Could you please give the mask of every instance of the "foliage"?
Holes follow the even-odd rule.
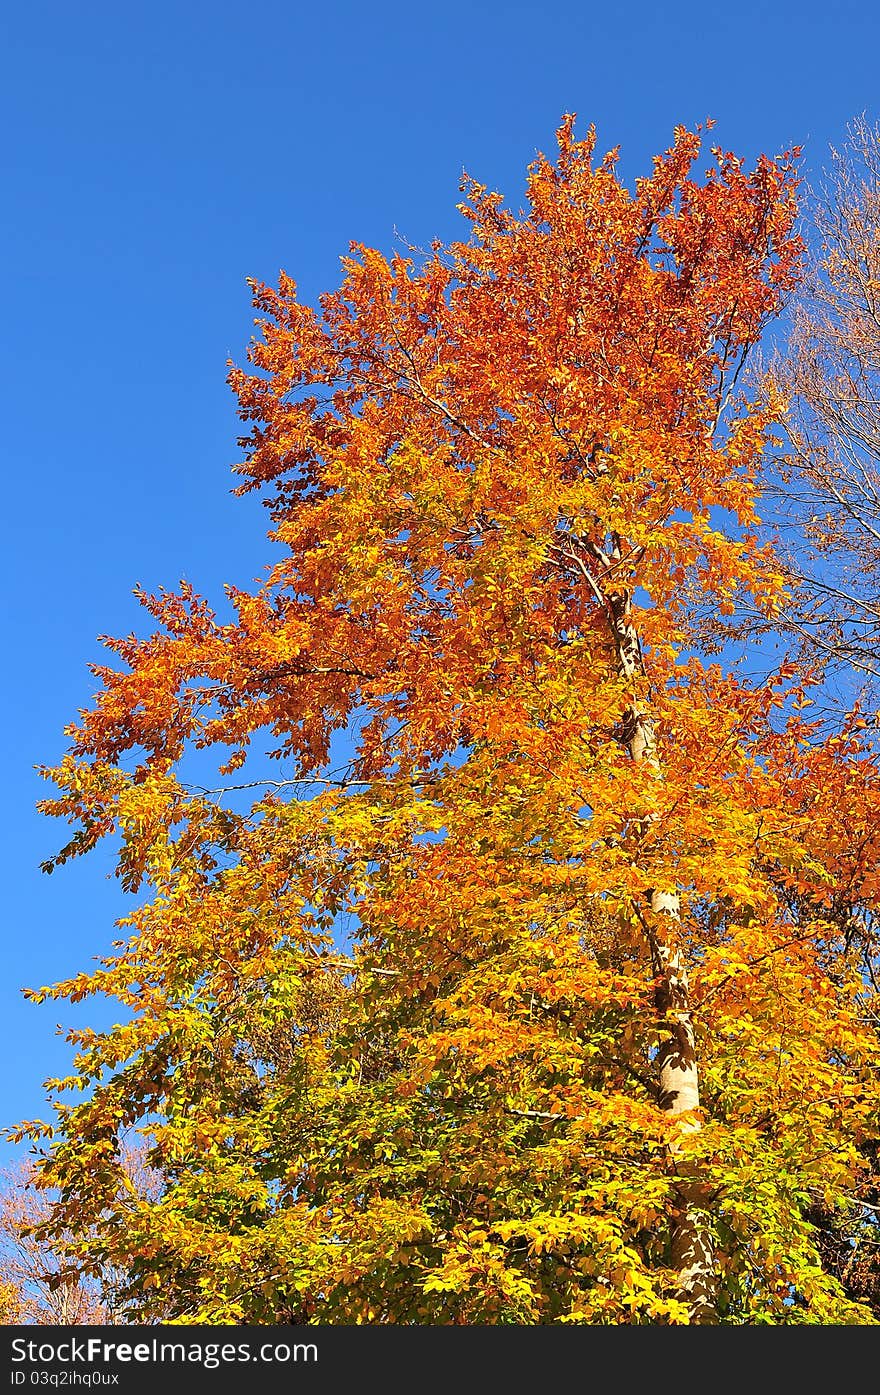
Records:
[[[878,773],[852,730],[827,741],[810,724],[807,682],[791,665],[758,684],[700,652],[707,599],[715,609],[714,648],[742,604],[777,617],[786,603],[782,570],[756,537],[755,488],[782,403],[738,395],[736,373],[796,273],[792,159],[744,164],[719,150],[705,180],[692,177],[700,136],[683,130],[632,193],[566,121],[555,164],[541,157],[530,170],[527,213],[516,217],[479,184],[466,184],[470,236],[423,259],[353,249],[340,290],[305,308],[289,278],[253,289],[261,326],[246,370],[230,373],[249,431],[243,490],[266,488],[280,557],[257,592],[229,591],[229,618],[191,591],[142,597],[157,632],[107,643],[122,667],[98,670],[103,689],[75,726],[46,809],[76,826],[53,866],[113,835],[124,887],[149,892],[100,968],[33,995],[115,997],[126,1019],[108,1031],[72,1030],[76,1067],[58,1093],[42,1178],[60,1191],[53,1226],[79,1232],[80,1265],[116,1264],[127,1274],[130,1311],[188,1322],[683,1323],[697,1319],[674,1241],[689,1210],[712,1241],[712,1317],[731,1323],[870,1322],[822,1263],[810,1207],[851,1211],[878,1116],[877,1043],[854,920],[877,903]],[[141,1128],[165,1185],[159,1198],[124,1196],[119,1139]],[[699,1108],[677,1109],[659,1083],[673,1041],[693,1042],[702,1085]],[[186,779],[188,750],[223,750],[223,786],[202,789]],[[250,747],[269,739],[278,779],[267,780]]]

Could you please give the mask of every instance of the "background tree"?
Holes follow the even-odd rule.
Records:
[[[6,1174],[0,1201],[0,1283],[4,1297],[4,1323],[71,1325],[106,1322],[109,1315],[95,1284],[82,1278],[63,1253],[54,1250],[36,1237],[33,1228],[46,1219],[51,1203],[34,1185],[29,1169],[19,1168]]]
[[[704,180],[691,177],[700,137],[684,130],[632,193],[566,121],[555,164],[541,157],[530,170],[527,213],[516,217],[480,185],[466,185],[470,238],[415,262],[357,247],[317,312],[299,304],[291,279],[254,290],[261,321],[249,371],[231,373],[249,431],[243,489],[265,488],[281,557],[256,593],[231,592],[225,617],[190,590],[141,598],[159,628],[150,638],[107,641],[124,667],[99,669],[103,689],[76,725],[47,810],[75,823],[73,838],[46,870],[114,835],[123,885],[151,892],[102,966],[34,996],[112,995],[131,1016],[108,1031],[74,1030],[75,1073],[56,1083],[58,1122],[24,1130],[50,1141],[40,1176],[61,1193],[43,1235],[81,1235],[72,1252],[84,1270],[112,1261],[127,1275],[129,1304],[192,1322],[870,1322],[821,1262],[811,1204],[838,1216],[853,1210],[879,1100],[871,998],[838,905],[876,906],[877,771],[853,732],[825,740],[804,715],[806,682],[791,664],[757,684],[701,656],[705,599],[725,618],[747,605],[771,620],[784,604],[784,572],[756,536],[755,495],[778,404],[736,394],[737,373],[792,280],[797,256],[791,159],[760,160],[753,172],[719,149]],[[163,1194],[121,1202],[120,1134],[145,1130]],[[195,786],[189,750],[226,749],[218,781]],[[249,752],[257,735],[270,740],[276,779]]]
[[[60,1243],[50,1244],[42,1233],[51,1215],[53,1199],[39,1188],[33,1167],[19,1166],[3,1173],[0,1202],[0,1313],[5,1324],[72,1325],[113,1323],[123,1319],[117,1298],[121,1285],[121,1276],[108,1267],[98,1273],[81,1270],[69,1253],[72,1237],[60,1237]],[[128,1184],[121,1204],[134,1193],[146,1197],[158,1195],[158,1182],[139,1154],[126,1149],[122,1155],[123,1172]]]
[[[819,242],[794,311],[794,328],[786,355],[778,360],[774,376],[791,400],[783,477],[778,492],[782,525],[791,552],[796,601],[787,612],[787,625],[824,671],[847,674],[845,706],[857,695],[871,717],[880,703],[880,340],[880,132],[863,117],[850,124],[846,144],[832,152],[832,164],[825,183],[813,196],[812,221]]]
[[[793,328],[786,351],[778,354],[772,370],[776,385],[790,399],[781,469],[763,491],[774,507],[768,521],[784,539],[782,554],[789,568],[790,599],[778,625],[825,681],[815,695],[816,709],[833,728],[863,728],[869,741],[876,731],[880,692],[880,257],[880,132],[863,116],[851,122],[843,146],[832,151],[831,167],[809,201],[809,266],[792,307]],[[815,1202],[810,1213],[818,1228],[823,1261],[853,1297],[866,1301],[880,1316],[880,1198],[876,1143],[866,1143],[866,1173],[859,1193],[861,1205],[837,1215]],[[865,906],[847,905],[843,894],[839,911],[849,941],[862,949],[864,978],[875,986],[877,922]]]

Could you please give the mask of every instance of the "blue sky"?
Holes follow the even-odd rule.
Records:
[[[853,114],[879,118],[880,11],[867,4],[776,0],[730,6],[556,0],[552,7],[488,0],[405,7],[329,0],[319,6],[274,0],[72,4],[17,1],[5,7],[1,63],[4,217],[0,383],[4,394],[6,537],[2,558],[5,772],[3,845],[7,856],[4,966],[0,990],[3,1049],[0,1125],[43,1113],[41,1079],[68,1063],[54,1024],[75,1019],[72,1008],[24,1004],[18,990],[80,969],[107,947],[124,904],[105,853],[41,877],[37,864],[57,847],[62,830],[33,813],[42,788],[32,767],[62,754],[63,728],[95,688],[85,664],[101,655],[95,636],[141,627],[131,586],[173,586],[182,575],[215,599],[225,581],[248,585],[271,557],[260,506],[230,497],[238,425],[224,378],[226,357],[241,359],[252,327],[246,276],[272,280],[282,266],[296,277],[307,300],[337,283],[338,259],[353,239],[390,249],[396,233],[418,245],[462,231],[455,207],[462,168],[520,203],[524,168],[569,109],[597,125],[602,146],[621,145],[624,177],[645,171],[676,125],[715,117],[717,142],[747,156],[802,143],[807,173],[815,173]]]

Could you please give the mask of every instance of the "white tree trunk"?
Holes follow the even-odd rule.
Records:
[[[659,1108],[672,1117],[682,1116],[669,1147],[669,1164],[676,1177],[674,1212],[671,1225],[671,1261],[678,1274],[678,1297],[687,1304],[691,1322],[704,1323],[716,1320],[717,1281],[706,1194],[698,1176],[681,1156],[681,1139],[701,1129],[698,1065],[687,972],[680,946],[680,899],[676,891],[660,889],[650,892],[650,915],[643,918],[654,970],[656,1007],[660,1018],[671,1031],[656,1053]],[[621,677],[633,683],[645,674],[640,643],[632,618],[632,599],[630,590],[604,591]],[[624,719],[624,736],[633,762],[650,764],[662,780],[662,770],[656,749],[654,725],[644,702],[636,699]],[[611,554],[592,553],[609,568],[620,563],[620,544],[615,538]],[[647,820],[641,829],[644,838],[650,824]]]

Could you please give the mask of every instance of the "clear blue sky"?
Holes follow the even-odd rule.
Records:
[[[621,145],[626,178],[644,171],[678,124],[716,118],[718,142],[745,155],[802,143],[812,172],[856,112],[880,117],[880,11],[868,3],[754,0],[736,5],[558,0],[550,6],[488,0],[417,6],[331,0],[306,6],[291,0],[14,3],[4,8],[2,47],[3,259],[0,385],[4,394],[6,544],[2,553],[4,752],[3,845],[6,854],[0,1125],[43,1113],[41,1079],[65,1068],[69,1054],[53,1030],[73,1009],[24,1004],[17,990],[82,968],[109,944],[123,902],[104,855],[42,877],[37,864],[57,847],[62,829],[32,812],[42,788],[32,768],[61,755],[63,726],[94,690],[85,664],[101,654],[95,636],[141,626],[131,585],[172,586],[183,575],[213,598],[226,580],[246,586],[270,558],[260,508],[229,496],[237,425],[224,378],[226,356],[241,358],[252,326],[245,276],[272,280],[282,266],[297,278],[307,299],[337,282],[338,257],[353,239],[390,249],[396,229],[413,244],[458,233],[457,188],[462,167],[520,204],[524,168],[569,109],[597,125],[603,146]]]

